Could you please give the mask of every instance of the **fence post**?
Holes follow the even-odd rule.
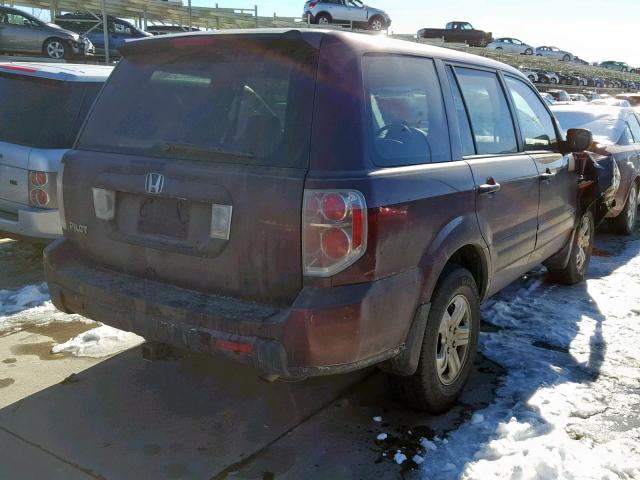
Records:
[[[255,25],[257,29],[259,27],[258,14],[258,6],[256,5],[254,6],[255,20]]]

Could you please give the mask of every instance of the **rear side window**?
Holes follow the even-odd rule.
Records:
[[[79,129],[88,110],[102,85],[97,83],[64,82],[19,75],[0,75],[0,141],[37,148],[50,149],[67,149],[72,147]]]
[[[283,167],[306,167],[308,163],[312,108],[318,52],[300,39],[282,39],[230,38],[220,35],[193,40],[189,38],[168,40],[174,44],[142,54],[134,52],[119,64],[99,97],[78,143],[80,149],[191,160]]]
[[[515,153],[518,149],[514,126],[505,96],[496,73],[457,67],[455,70],[470,118],[476,145],[477,154],[502,154]]]
[[[442,162],[451,160],[448,130],[441,89],[432,60],[422,58],[393,55],[371,55],[363,57],[363,67],[370,128],[373,145],[374,163],[379,166],[386,167]]]
[[[452,69],[451,67],[447,67],[447,72],[451,87],[460,131],[462,151],[463,156],[467,156],[474,155],[476,152],[471,129],[469,122],[468,114],[466,110],[460,89]]]
[[[634,115],[630,115],[629,118],[629,124],[632,132],[635,143],[640,143],[640,124],[638,121],[637,117]]]
[[[524,82],[510,77],[506,77],[506,81],[512,97],[515,106],[524,143],[524,147],[526,151],[550,150],[552,151],[557,148],[557,136],[553,121],[549,113],[537,95]]]

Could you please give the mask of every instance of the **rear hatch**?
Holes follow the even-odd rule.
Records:
[[[58,171],[60,149],[67,149],[72,146],[83,119],[101,84],[96,83],[66,82],[30,76],[38,72],[35,68],[10,65],[0,65],[0,210],[16,213],[19,208],[29,204],[28,169],[50,172]],[[23,71],[25,74],[11,73],[2,70]],[[33,161],[34,149],[38,149],[37,160]]]
[[[68,238],[83,255],[111,269],[188,288],[247,300],[284,305],[292,301],[301,287],[301,211],[305,176],[308,168],[312,110],[318,51],[297,35],[257,34],[213,35],[209,34],[159,38],[131,44],[99,97],[74,150],[65,157],[63,192]]]

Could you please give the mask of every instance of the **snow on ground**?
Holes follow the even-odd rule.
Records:
[[[444,439],[434,439],[435,449],[425,449],[422,471],[424,479],[640,479],[640,241],[628,242],[620,255],[593,257],[588,281],[582,285],[566,287],[546,283],[542,272],[532,275],[517,287],[490,300],[482,309],[483,320],[498,327],[497,331],[481,334],[481,350],[485,356],[505,367],[507,372],[492,404],[479,412]]]
[[[90,320],[78,315],[69,315],[57,310],[50,301],[46,283],[35,285],[28,285],[17,291],[5,290],[0,290],[0,336],[32,326],[43,326],[55,322],[80,322],[96,325],[96,328],[83,333],[63,343],[53,347],[52,353],[67,353],[77,356],[91,357],[98,358],[113,355],[142,343],[144,339],[132,333],[122,331]]]
[[[100,326],[79,335],[62,344],[58,344],[52,348],[52,353],[70,353],[76,356],[99,358],[115,354],[121,351],[138,345],[144,342],[144,338],[129,332],[122,331],[106,325],[100,325]]]

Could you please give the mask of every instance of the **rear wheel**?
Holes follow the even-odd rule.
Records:
[[[524,53],[526,54],[524,55],[533,55],[533,49],[529,48],[527,48]]]
[[[325,13],[321,13],[316,17],[317,24],[322,25],[327,25],[331,23],[331,16]]]
[[[369,29],[373,31],[379,31],[383,30],[385,26],[385,22],[384,21],[381,17],[378,16],[372,17],[369,22]]]
[[[43,50],[45,55],[49,58],[57,60],[63,59],[67,58],[68,51],[68,47],[66,46],[65,42],[59,39],[55,38],[47,41],[44,45]]]
[[[563,56],[562,60],[566,62],[566,61],[570,61],[571,59],[570,54],[569,56],[568,54]]]
[[[591,211],[587,211],[582,216],[577,230],[573,239],[569,262],[565,268],[561,269],[548,269],[549,278],[553,281],[562,284],[571,285],[582,282],[585,278],[592,252],[594,236],[594,219]]]
[[[399,385],[406,400],[412,407],[434,413],[442,413],[451,408],[461,394],[468,379],[477,349],[480,321],[479,299],[477,286],[473,277],[469,271],[463,268],[454,266],[445,270],[436,289],[427,321],[419,362],[416,372],[412,376],[398,378]]]
[[[638,185],[634,183],[630,189],[628,198],[625,206],[618,216],[609,220],[610,229],[615,233],[623,235],[630,235],[634,231],[637,219],[638,197]]]

